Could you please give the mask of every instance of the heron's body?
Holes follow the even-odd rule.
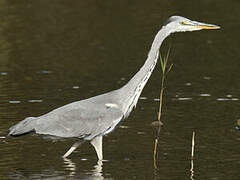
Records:
[[[103,158],[102,153],[102,137],[110,132],[118,125],[121,120],[125,119],[136,105],[142,91],[156,65],[159,54],[159,49],[163,40],[169,35],[174,32],[183,31],[191,31],[203,29],[216,29],[220,27],[191,21],[185,18],[177,16],[172,16],[166,25],[162,27],[155,37],[147,59],[143,66],[127,84],[121,88],[110,92],[87,99],[71,103],[56,109],[48,113],[38,117],[29,117],[10,128],[9,135],[14,136],[25,134],[32,131],[38,134],[50,135],[67,138],[75,137],[90,141],[93,146],[94,146],[100,161]],[[80,142],[76,142],[63,157],[66,157],[72,153],[80,144]]]
[[[66,138],[71,137],[83,138],[87,140],[90,140],[99,135],[104,135],[110,129],[116,125],[117,121],[119,122],[123,117],[123,113],[118,104],[116,99],[112,97],[110,98],[105,94],[83,100],[71,103],[56,109],[48,113],[38,117],[30,117],[29,126],[30,129],[38,134],[43,134],[57,136]],[[117,93],[113,91],[111,94]],[[115,101],[115,104],[111,103]],[[28,122],[29,118],[26,119]],[[16,131],[15,133],[20,133]]]

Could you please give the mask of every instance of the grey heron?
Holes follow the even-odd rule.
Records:
[[[176,32],[195,31],[203,29],[219,29],[220,27],[215,25],[197,22],[180,16],[171,16],[168,20],[157,33],[155,37],[145,63],[137,73],[130,79],[128,83],[119,89],[111,91],[107,93],[71,103],[58,108],[38,117],[29,117],[21,121],[9,129],[9,136],[19,136],[30,132],[34,132],[37,134],[48,135],[66,138],[79,138],[75,144],[62,156],[67,158],[81,143],[81,139],[88,141],[92,144],[95,149],[99,160],[103,160],[102,146],[103,136],[111,132],[118,125],[120,121],[128,117],[130,113],[136,105],[142,91],[153,71],[158,60],[160,47],[164,39],[172,33]]]

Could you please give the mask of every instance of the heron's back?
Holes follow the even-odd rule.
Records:
[[[56,109],[48,113],[38,117],[34,118],[28,118],[20,122],[16,125],[11,128],[9,135],[20,135],[26,133],[30,131],[34,131],[38,134],[43,134],[56,136],[61,137],[76,137],[83,138],[89,140],[96,136],[110,132],[109,130],[113,130],[116,125],[120,122],[123,117],[123,112],[114,98],[114,96],[109,96],[111,92],[101,95],[97,96],[87,99],[71,103]],[[28,126],[24,127],[23,124],[26,124],[27,121]]]

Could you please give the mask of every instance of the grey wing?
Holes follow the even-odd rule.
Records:
[[[47,114],[39,117],[36,124],[35,132],[39,134],[45,134],[62,137],[76,137],[85,138],[86,140],[90,140],[98,135],[103,135],[113,130],[116,125],[122,120],[123,114],[121,110],[115,107],[107,107],[103,105],[96,108],[82,108],[84,107],[73,109],[67,109],[59,111],[54,111]]]

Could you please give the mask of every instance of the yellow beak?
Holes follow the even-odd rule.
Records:
[[[220,29],[220,26],[215,25],[211,24],[203,23],[195,21],[190,22],[193,23],[191,25],[197,28],[202,29]]]
[[[203,26],[199,25],[201,26],[195,26],[196,28],[207,29],[220,29],[220,26],[214,26],[216,25],[212,26]]]

